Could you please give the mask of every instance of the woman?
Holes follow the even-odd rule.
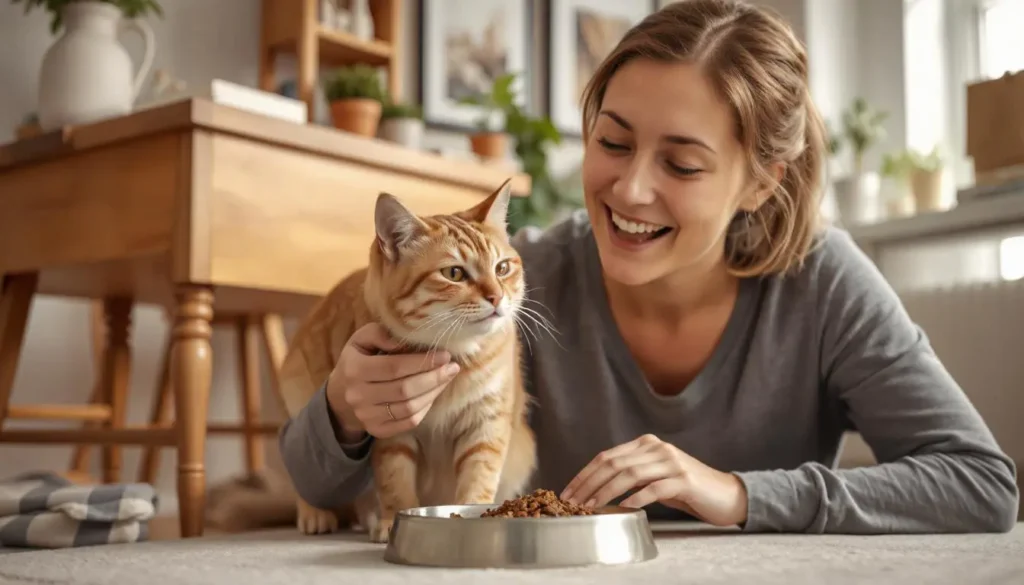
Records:
[[[806,53],[787,25],[758,7],[722,0],[695,0],[672,3],[633,28],[595,74],[584,96],[585,151],[583,173],[586,211],[547,231],[526,230],[515,236],[534,298],[550,312],[559,335],[534,340],[525,366],[529,389],[537,400],[532,422],[540,447],[537,486],[566,486],[561,496],[578,503],[644,506],[654,519],[692,516],[716,525],[739,525],[749,531],[843,532],[848,533],[1006,531],[1015,523],[1018,505],[1015,469],[959,387],[943,367],[886,282],[844,233],[816,225],[824,150],[823,125],[808,93]],[[395,384],[340,372],[380,372],[382,363],[401,357],[374,355],[372,326],[354,337],[325,388],[281,433],[282,454],[298,491],[314,506],[330,507],[355,496],[372,477],[366,454],[372,435],[380,436],[383,404]],[[846,429],[860,431],[881,464],[847,471],[832,469]],[[411,402],[418,421],[443,385],[434,382]]]

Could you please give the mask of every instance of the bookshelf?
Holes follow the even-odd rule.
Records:
[[[293,54],[296,59],[297,86],[299,99],[307,103],[309,120],[315,115],[313,98],[321,67],[337,67],[360,63],[386,68],[387,73],[387,90],[393,95],[401,95],[401,59],[400,26],[403,0],[369,0],[374,26],[374,40],[366,40],[344,31],[334,29],[319,22],[319,0],[262,0],[262,16],[259,75],[260,88],[267,91],[275,91],[278,82],[274,59],[281,54]]]

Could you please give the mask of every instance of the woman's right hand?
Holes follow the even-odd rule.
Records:
[[[387,438],[414,428],[423,420],[435,400],[459,371],[458,364],[450,361],[448,352],[389,354],[400,346],[380,324],[372,323],[359,328],[345,345],[331,374],[326,390],[329,405],[342,426],[342,440],[346,442],[358,442],[366,432],[377,438]]]

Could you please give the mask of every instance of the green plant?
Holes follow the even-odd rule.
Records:
[[[871,107],[863,98],[857,97],[843,115],[843,134],[853,150],[855,174],[863,173],[863,159],[866,151],[886,137],[884,123],[888,118],[888,113]]]
[[[422,119],[422,110],[419,105],[397,102],[389,100],[383,104],[382,113],[382,119]]]
[[[944,164],[938,146],[928,153],[924,154],[914,150],[908,149],[893,153],[888,153],[883,156],[881,172],[883,176],[889,177],[899,181],[907,181],[914,171],[934,172],[940,170]]]
[[[81,0],[11,0],[13,4],[25,4],[24,14],[30,13],[33,9],[38,7],[50,13],[51,17],[50,26],[51,33],[56,34],[63,24],[63,9],[68,5]],[[150,13],[163,17],[162,8],[156,0],[94,0],[111,4],[119,9],[128,18],[140,17]]]
[[[528,115],[517,103],[512,88],[517,75],[511,73],[500,76],[495,80],[489,93],[473,98],[463,99],[463,103],[482,106],[484,111],[476,126],[483,132],[503,131],[495,122],[500,114],[504,119],[503,130],[515,144],[514,151],[522,166],[522,170],[531,177],[531,193],[526,197],[515,197],[509,202],[508,225],[510,234],[527,225],[544,225],[551,221],[559,210],[568,207],[579,207],[579,202],[567,195],[564,188],[553,179],[548,168],[548,147],[562,143],[562,135],[548,118]]]
[[[325,98],[329,101],[364,98],[376,100],[381,102],[385,101],[386,94],[376,69],[366,64],[357,64],[337,69],[331,74],[325,77],[324,84]]]
[[[483,110],[475,125],[480,132],[492,132],[499,131],[498,124],[501,115],[506,113],[514,108],[518,109],[515,103],[515,93],[512,88],[517,77],[517,73],[506,73],[496,78],[489,93],[466,97],[460,100],[461,104],[478,106]]]

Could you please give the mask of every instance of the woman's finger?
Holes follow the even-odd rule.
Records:
[[[672,500],[682,503],[685,498],[684,493],[686,482],[682,476],[673,476],[650,483],[621,502],[622,507],[641,508],[655,502],[666,500]],[[686,509],[687,513],[694,515],[692,510]]]
[[[562,499],[570,500],[581,482],[585,481],[588,476],[597,468],[603,465],[605,462],[613,460],[627,453],[640,448],[645,448],[658,441],[651,435],[644,435],[633,440],[616,446],[600,453],[591,460],[567,485],[560,496]]]
[[[572,491],[571,495],[566,499],[574,503],[581,504],[595,500],[598,492],[606,486],[611,479],[617,476],[621,476],[620,485],[629,477],[630,469],[639,466],[665,460],[665,456],[657,450],[642,447],[637,448],[612,459],[605,460],[595,465],[587,475],[582,478]],[[603,501],[606,502],[615,496],[623,494],[634,486],[629,486]],[[599,501],[596,505],[604,505]]]
[[[394,381],[369,384],[363,387],[364,399],[368,402],[382,407],[389,403],[394,404],[403,402],[431,392],[439,386],[444,386],[453,379],[459,370],[458,364],[453,362],[437,368]]]
[[[645,453],[643,459],[639,457],[627,467],[613,475],[590,496],[587,506],[604,506],[613,499],[624,494],[631,489],[645,486],[653,482],[677,476],[680,472],[678,466],[655,453]]]
[[[412,418],[418,413],[429,408],[439,395],[448,385],[440,384],[426,392],[407,400],[395,402],[372,405],[368,407],[373,423],[377,425],[384,425]]]

